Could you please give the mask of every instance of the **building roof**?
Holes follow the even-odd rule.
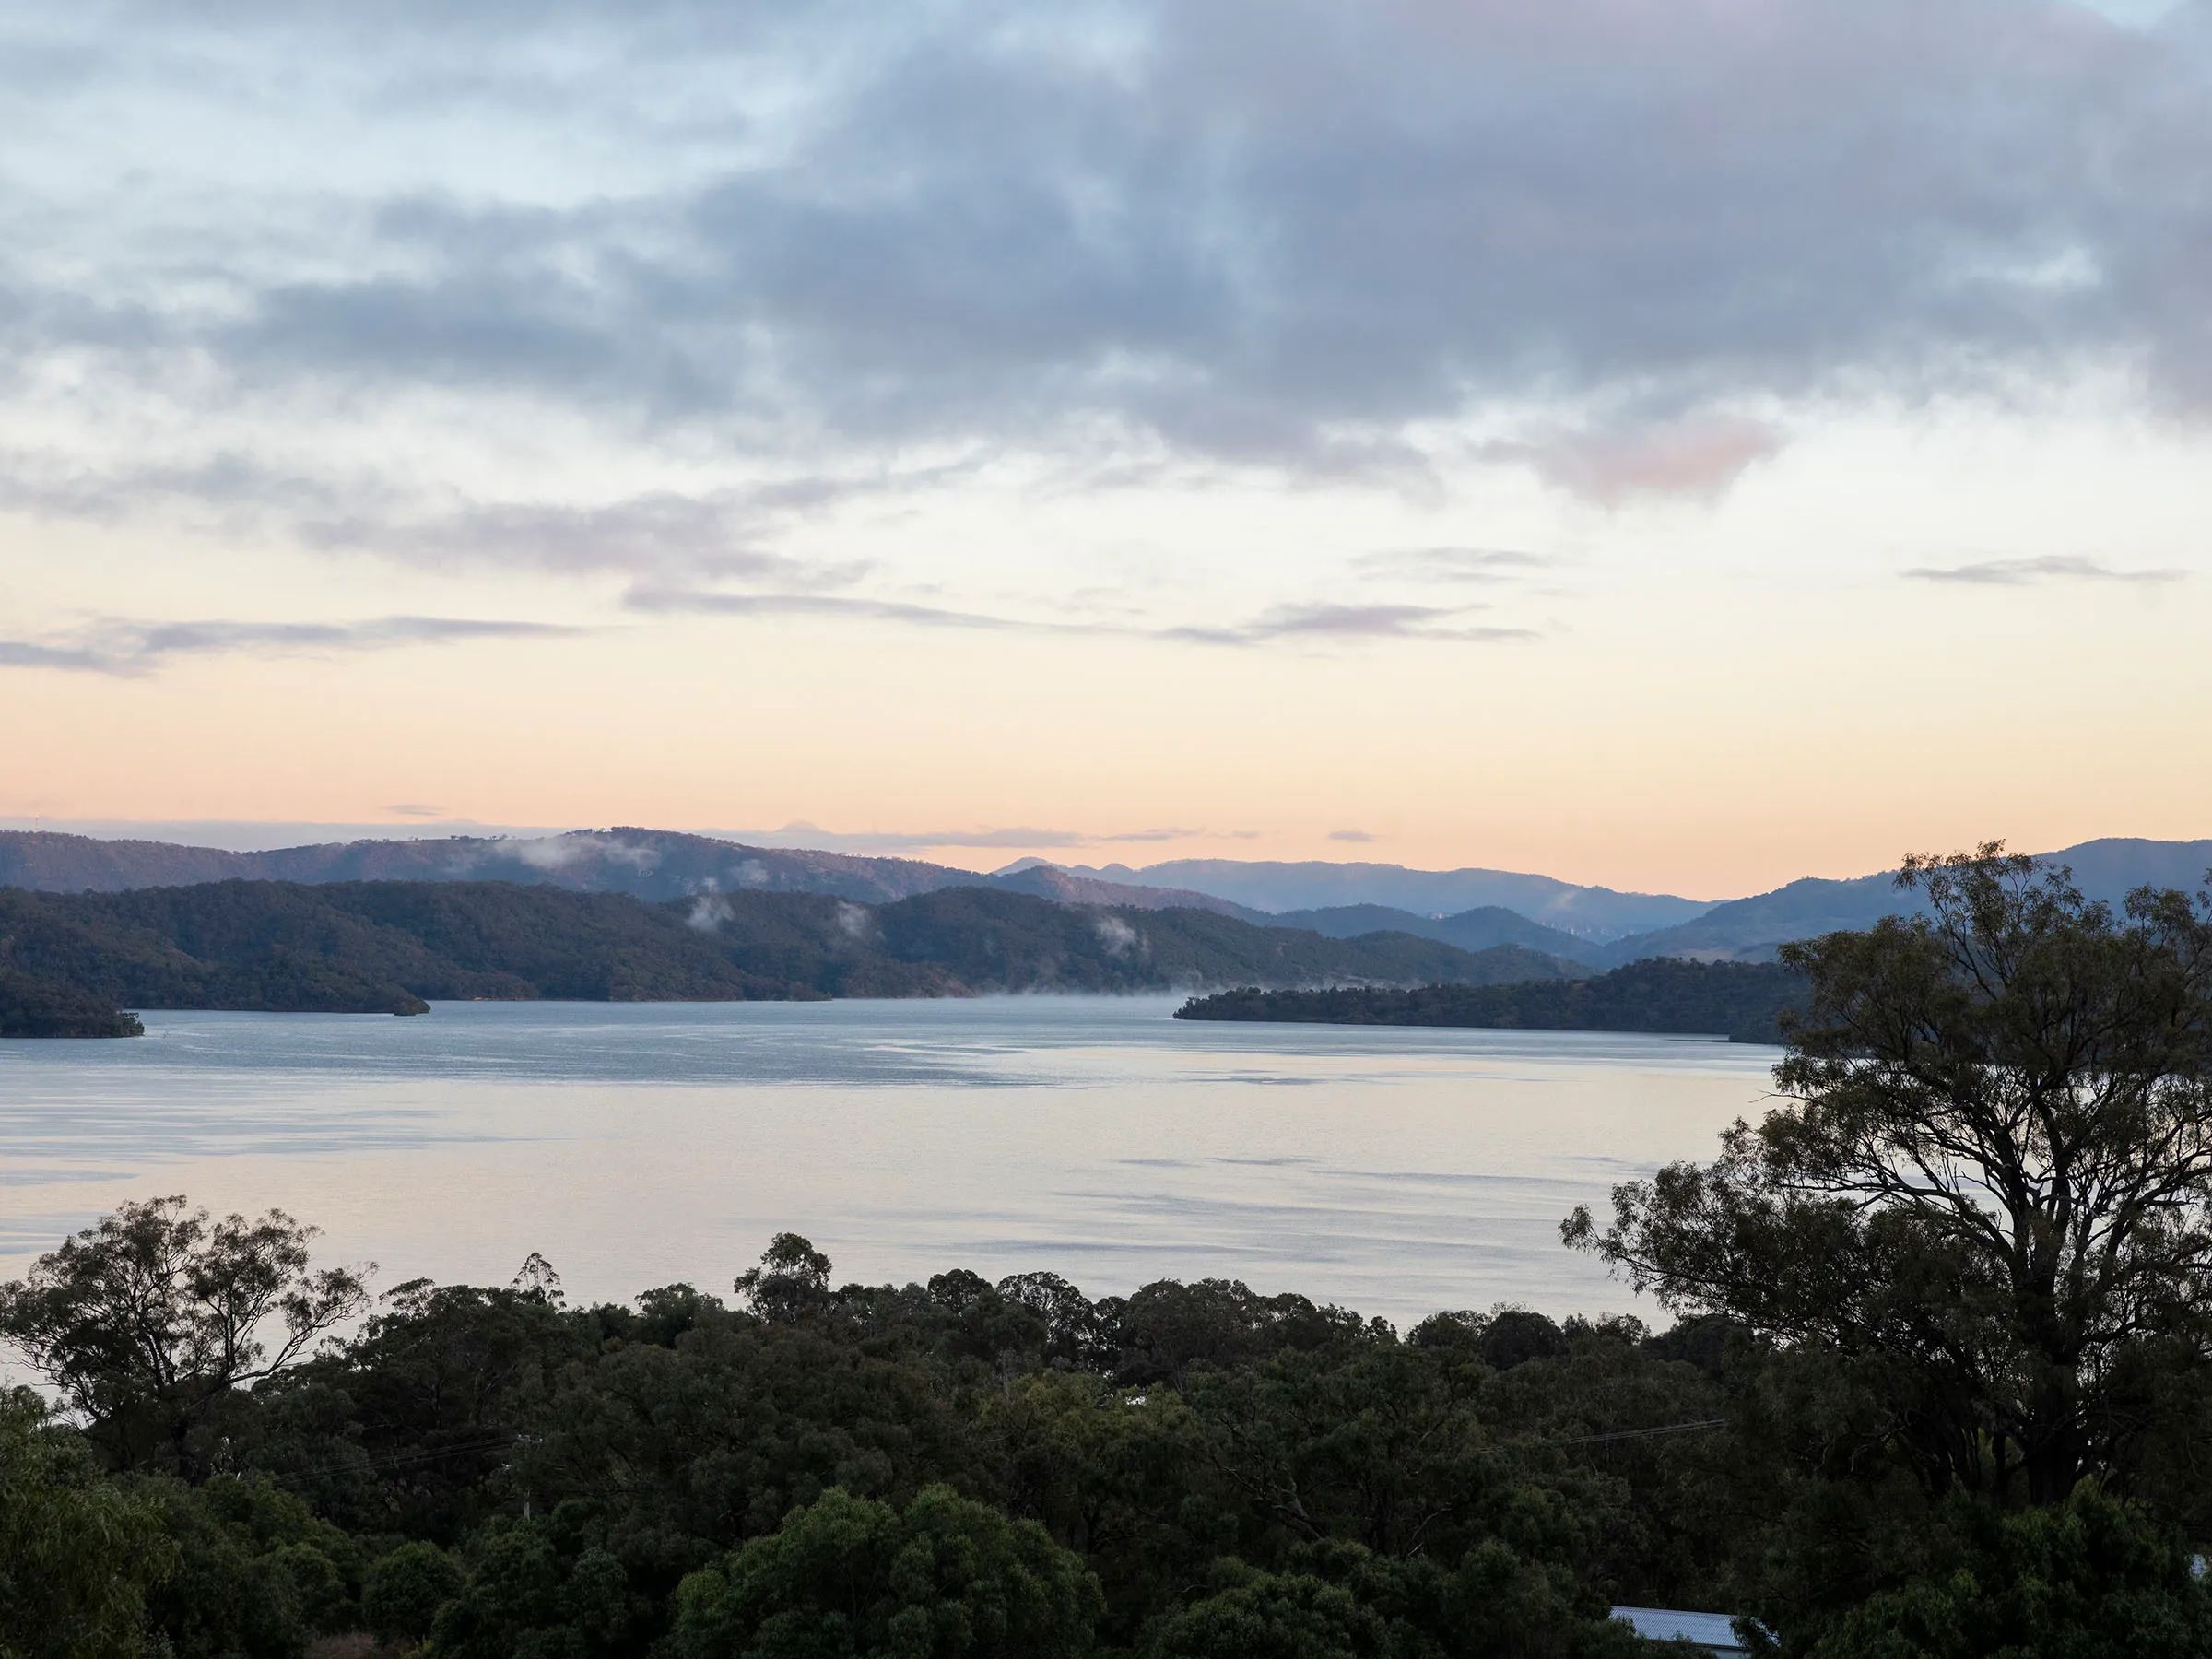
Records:
[[[1643,1607],[1616,1606],[1610,1609],[1612,1618],[1630,1624],[1641,1637],[1660,1641],[1683,1638],[1715,1653],[1737,1655],[1747,1651],[1733,1631],[1731,1615]]]

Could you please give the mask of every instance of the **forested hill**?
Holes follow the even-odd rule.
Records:
[[[707,835],[619,827],[532,838],[476,837],[320,843],[248,853],[144,841],[112,841],[70,834],[0,830],[0,885],[50,892],[115,891],[231,880],[280,881],[317,884],[365,881],[507,881],[665,900],[719,891],[808,892],[875,905],[949,888],[981,886],[1069,902],[1148,910],[1168,908],[1210,910],[1265,924],[1266,918],[1210,894],[1100,881],[1045,865],[987,875],[915,860],[750,846]]]
[[[34,977],[0,967],[0,1037],[96,1038],[143,1035],[143,1027],[134,1016],[112,1006],[112,1000],[65,982]]]
[[[735,893],[653,904],[627,896],[490,882],[221,883],[74,896],[0,888],[0,966],[20,988],[65,987],[122,1007],[413,1013],[438,999],[762,1000],[957,995],[999,991],[1132,992],[1235,984],[1497,982],[1581,972],[1575,966],[1513,946],[1474,953],[1397,933],[1341,941],[1200,911],[1074,906],[987,888],[950,888],[874,907],[816,893]]]
[[[1778,1016],[1802,997],[1804,981],[1777,964],[1700,963],[1656,958],[1590,978],[1543,982],[1431,985],[1417,989],[1234,990],[1194,1000],[1178,1012],[1177,1018],[1341,1024],[1606,1030],[1692,1035],[1725,1035],[1736,1041],[1779,1042]]]

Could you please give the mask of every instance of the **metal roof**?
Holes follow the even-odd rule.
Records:
[[[1612,1618],[1630,1624],[1640,1636],[1652,1640],[1667,1641],[1682,1638],[1717,1653],[1736,1654],[1747,1651],[1733,1631],[1731,1615],[1643,1607],[1616,1606],[1610,1609]]]

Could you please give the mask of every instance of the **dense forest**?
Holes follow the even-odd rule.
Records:
[[[17,977],[15,997],[77,993],[116,1007],[421,1013],[431,999],[737,1000],[958,995],[1000,991],[1133,992],[1230,983],[1489,982],[1581,972],[1575,966],[1513,946],[1475,953],[1401,934],[1339,941],[1202,911],[1120,909],[1063,904],[1023,894],[957,887],[873,907],[818,893],[735,892],[664,902],[500,882],[371,882],[312,885],[223,880],[184,887],[66,895],[0,888],[0,967]]]
[[[78,1365],[83,1427],[64,1429],[26,1393],[0,1406],[0,1477],[15,1516],[0,1534],[0,1608],[18,1633],[62,1616],[151,1630],[176,1659],[292,1659],[314,1636],[368,1629],[396,1652],[425,1640],[440,1657],[968,1655],[1629,1653],[1637,1644],[1604,1619],[1609,1600],[1721,1600],[1742,1594],[1740,1536],[1712,1495],[1759,1443],[1720,1431],[1761,1366],[1755,1347],[1712,1324],[1653,1337],[1631,1320],[1555,1322],[1525,1311],[1441,1314],[1402,1333],[1346,1310],[1224,1281],[1164,1282],[1095,1301],[1051,1273],[832,1288],[831,1264],[803,1239],[782,1235],[728,1298],[674,1284],[624,1304],[569,1308],[550,1267],[535,1258],[510,1287],[398,1285],[344,1341],[246,1385],[163,1389],[112,1351]],[[196,1224],[180,1202],[115,1218],[79,1251],[116,1254]],[[77,1556],[48,1583],[4,1571],[32,1524]],[[37,1333],[51,1306],[59,1274],[0,1304],[16,1331]],[[219,1262],[210,1226],[183,1248]]]
[[[1771,1043],[1782,1041],[1780,1016],[1802,999],[1806,987],[1801,974],[1780,964],[1701,963],[1657,958],[1583,979],[1488,985],[1432,985],[1411,989],[1347,987],[1267,991],[1255,986],[1194,998],[1176,1013],[1177,1018],[1341,1024],[1602,1030],[1725,1036],[1735,1041]]]
[[[143,1035],[143,1027],[134,1015],[112,1006],[110,999],[66,983],[0,968],[0,1037],[95,1038]]]

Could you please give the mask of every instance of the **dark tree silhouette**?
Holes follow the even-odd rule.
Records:
[[[1931,913],[1785,948],[1812,992],[1775,1080],[1793,1104],[1729,1132],[1712,1166],[1679,1165],[1616,1191],[1613,1226],[1601,1232],[1585,1209],[1564,1224],[1568,1241],[1594,1248],[1677,1312],[1725,1314],[1778,1343],[1832,1349],[1880,1382],[1886,1437],[1911,1448],[1930,1481],[2040,1505],[2062,1501],[2089,1472],[2124,1482],[2131,1444],[2188,1405],[2171,1377],[2212,1358],[2212,900],[2142,889],[2119,914],[2085,900],[2065,870],[2045,870],[1989,842],[1974,853],[1907,860],[1900,885],[1925,889]]]
[[[122,1467],[140,1465],[164,1447],[182,1473],[196,1474],[191,1432],[226,1392],[273,1374],[299,1359],[317,1337],[366,1307],[364,1270],[309,1268],[309,1245],[318,1232],[275,1208],[254,1220],[237,1214],[219,1220],[173,1195],[131,1204],[36,1260],[27,1278],[0,1286],[0,1331],[88,1421],[92,1435]],[[274,1322],[282,1335],[265,1338]]]

